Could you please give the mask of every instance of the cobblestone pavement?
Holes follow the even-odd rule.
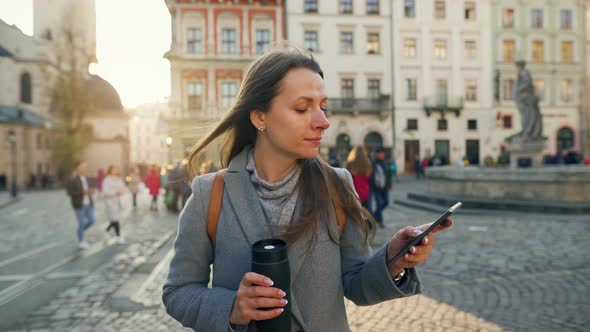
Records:
[[[368,307],[357,307],[348,301],[347,310],[351,326],[354,332],[384,331],[585,331],[590,324],[590,319],[587,314],[590,310],[590,259],[585,251],[589,246],[590,216],[573,216],[530,214],[500,211],[492,213],[488,211],[475,214],[459,213],[454,217],[455,226],[437,236],[436,249],[427,263],[418,269],[426,291],[421,295]],[[167,271],[169,252],[159,263],[150,275],[130,297],[131,301],[142,306],[129,311],[117,311],[109,300],[120,291],[120,286],[133,277],[139,266],[150,257],[167,234],[162,230],[153,231],[146,227],[145,231],[130,239],[130,244],[112,260],[30,316],[24,331],[186,331],[179,324],[166,315],[160,304],[161,287]],[[381,245],[400,228],[408,224],[415,225],[432,221],[439,214],[394,206],[385,211],[388,226],[380,231],[375,240],[375,246]],[[398,184],[395,195],[399,195],[409,188],[422,185],[411,182]]]

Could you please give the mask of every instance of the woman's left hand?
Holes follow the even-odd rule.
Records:
[[[435,240],[433,234],[440,231],[451,227],[453,223],[452,219],[447,219],[426,236],[422,240],[419,244],[411,247],[408,252],[396,261],[388,265],[388,269],[391,276],[394,277],[398,275],[403,269],[415,267],[425,262],[430,256]],[[404,248],[406,244],[412,240],[428,228],[432,224],[426,224],[416,227],[409,226],[397,232],[389,242],[387,253],[387,262]]]

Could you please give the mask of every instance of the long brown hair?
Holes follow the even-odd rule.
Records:
[[[194,147],[189,159],[189,167],[193,173],[198,164],[201,152],[213,141],[223,135],[224,139],[220,156],[222,167],[227,167],[230,161],[247,146],[256,144],[257,131],[250,120],[250,112],[255,111],[268,112],[272,101],[280,92],[280,83],[289,70],[297,68],[306,68],[317,73],[323,78],[323,72],[311,53],[287,46],[275,48],[265,53],[253,62],[246,73],[235,101],[221,119]],[[336,172],[329,164],[317,157],[310,159],[300,159],[297,164],[301,169],[298,185],[299,195],[302,200],[302,212],[297,221],[286,227],[279,227],[285,240],[292,242],[309,232],[314,240],[319,222],[323,219],[328,223],[332,202],[341,206],[349,219],[359,225],[365,235],[365,241],[369,241],[373,236],[375,227],[369,228],[367,220],[374,222],[370,214],[362,208],[353,190]],[[338,234],[329,233],[335,243],[340,243]]]
[[[369,159],[365,149],[361,146],[357,146],[352,149],[347,158],[346,167],[352,175],[370,176],[372,172],[372,165]]]

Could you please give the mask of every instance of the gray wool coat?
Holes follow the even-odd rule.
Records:
[[[231,161],[225,179],[225,188],[217,232],[212,287],[208,287],[213,259],[213,248],[207,234],[207,219],[209,200],[215,174],[207,174],[196,178],[192,184],[192,195],[180,215],[178,233],[174,246],[174,252],[167,280],[163,288],[163,301],[168,313],[185,326],[201,332],[228,332],[229,318],[240,282],[245,273],[251,270],[251,244],[270,236],[259,200],[246,167],[248,147]],[[408,271],[398,286],[392,281],[386,266],[386,245],[374,253],[366,244],[360,230],[352,220],[348,220],[340,240],[350,245],[339,246],[330,239],[328,231],[338,232],[335,211],[331,209],[329,226],[322,222],[318,228],[317,238],[310,253],[305,251],[312,241],[303,237],[288,247],[291,275],[291,295],[292,331],[314,332],[319,331],[350,331],[345,310],[344,296],[358,305],[369,305],[422,292],[415,269]],[[352,177],[345,169],[336,169],[339,174],[352,186]],[[248,331],[256,331],[255,323],[248,325]]]

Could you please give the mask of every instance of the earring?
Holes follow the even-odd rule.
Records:
[[[265,130],[265,128],[263,127],[259,127],[258,129],[260,132],[264,132]]]

